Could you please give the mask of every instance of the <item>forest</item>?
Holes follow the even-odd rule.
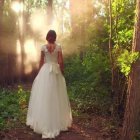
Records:
[[[62,132],[55,140],[140,140],[140,59],[140,34],[139,30],[140,26],[140,0],[0,0],[0,81],[0,140],[41,140],[41,136],[35,133],[25,125],[27,110],[32,83],[38,72],[41,46],[46,43],[45,37],[48,30],[52,29],[56,31],[57,35],[57,42],[62,45],[64,61],[64,76],[66,80],[68,94],[70,101],[72,110],[73,122],[72,128],[67,132]]]

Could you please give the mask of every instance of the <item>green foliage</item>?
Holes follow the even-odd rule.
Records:
[[[65,64],[66,66],[65,70],[65,74],[66,80],[68,84],[68,89],[70,97],[71,100],[76,103],[77,107],[76,109],[80,110],[82,112],[88,112],[88,113],[92,112],[97,113],[101,112],[104,113],[108,110],[109,110],[109,105],[111,101],[110,98],[110,73],[108,57],[107,57],[106,53],[97,47],[93,45],[91,45],[91,46],[87,48],[85,52],[82,53],[83,57],[82,58],[80,54],[72,57],[66,60]]]
[[[0,111],[1,109],[0,114],[0,129],[7,129],[13,127],[19,123],[25,123],[25,119],[27,110],[27,106],[29,95],[29,93],[23,90],[21,86],[19,86],[18,90],[13,90],[13,91],[5,89],[1,89],[0,92]]]
[[[135,1],[131,0],[127,1],[129,0],[113,0],[112,3],[112,17],[113,33],[112,31],[113,35],[113,43],[114,41],[115,45],[117,45],[123,48],[130,49],[132,43],[133,29],[134,23],[135,7]]]
[[[119,56],[117,62],[118,60],[118,64],[122,73],[126,76],[128,76],[130,72],[132,63],[134,63],[139,57],[139,52],[129,52],[128,50],[124,50],[122,54]]]

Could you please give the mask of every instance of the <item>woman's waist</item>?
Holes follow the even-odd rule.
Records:
[[[56,62],[45,62],[44,65],[45,66],[49,69],[50,73],[51,72],[57,73],[56,74],[60,72],[60,68],[58,63]]]
[[[57,65],[58,66],[59,65],[58,62],[53,62],[49,61],[51,62],[44,62],[45,65]]]

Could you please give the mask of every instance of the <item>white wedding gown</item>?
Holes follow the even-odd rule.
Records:
[[[60,69],[57,58],[58,53],[61,49],[60,45],[56,45],[54,52],[50,53],[47,49],[45,44],[41,49],[44,52],[45,56],[44,61],[45,61],[34,81],[32,87],[29,103],[28,109],[27,116],[26,124],[30,126],[36,133],[42,134],[42,138],[53,138],[59,135],[60,131],[64,131],[68,129],[71,125],[72,121],[72,117],[71,110],[66,87],[65,79]]]

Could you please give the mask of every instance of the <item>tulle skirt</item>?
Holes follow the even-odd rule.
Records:
[[[42,134],[42,138],[53,138],[59,135],[60,131],[64,131],[68,129],[71,125],[72,121],[72,117],[70,105],[67,93],[65,78],[63,76],[61,72],[58,64],[52,63],[45,63],[40,70],[33,83],[29,102],[26,124],[30,126],[34,131],[34,132]]]

